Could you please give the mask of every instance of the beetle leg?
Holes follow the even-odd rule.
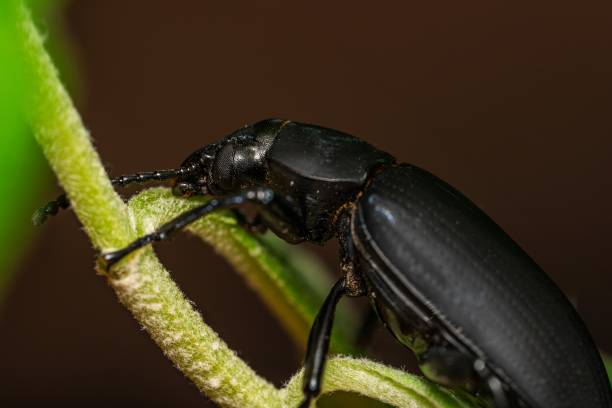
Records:
[[[302,223],[299,215],[299,211],[293,201],[288,197],[280,195],[275,195],[272,201],[264,205],[258,204],[258,214],[255,220],[259,219],[262,224],[268,228],[278,236],[287,242],[294,244],[301,242],[305,240],[305,229]]]
[[[345,283],[346,295],[352,297],[360,297],[367,295],[367,287],[361,273],[355,272],[355,253],[354,246],[350,230],[352,216],[350,212],[345,210],[337,219],[336,224],[336,232],[340,248],[340,269],[345,279]]]
[[[114,264],[132,252],[153,242],[158,241],[162,241],[168,239],[172,233],[182,229],[198,219],[216,210],[232,208],[243,205],[247,203],[254,203],[260,207],[263,215],[269,205],[272,209],[276,209],[283,205],[282,199],[276,196],[271,189],[261,188],[256,189],[248,190],[235,195],[217,199],[213,199],[202,205],[185,212],[160,227],[155,231],[136,240],[124,248],[115,251],[102,254],[99,259],[99,264],[104,270],[108,270]]]
[[[493,399],[495,408],[510,408],[511,406],[506,392],[500,379],[489,370],[483,360],[478,359],[474,361],[473,367],[476,373],[479,375],[486,385]]]
[[[418,355],[418,360],[419,366],[424,375],[431,380],[437,383],[449,386],[460,387],[471,391],[475,391],[479,388],[481,377],[474,374],[475,366],[473,356],[464,353],[445,343],[430,346],[427,350]]]
[[[289,243],[295,244],[301,242],[306,238],[303,225],[297,209],[293,202],[290,198],[277,194],[272,201],[266,204],[256,203],[257,207],[257,213],[252,221],[246,220],[246,226],[250,231],[261,233],[269,229],[282,239]],[[244,214],[241,218],[245,219]]]
[[[342,277],[334,286],[325,300],[314,322],[310,332],[305,359],[305,363],[303,383],[304,400],[300,403],[299,408],[308,408],[312,399],[319,395],[322,376],[325,366],[336,305],[342,296],[346,295],[345,281]]]
[[[502,384],[500,380],[496,376],[492,375],[487,380],[487,384],[489,389],[493,396],[494,402],[496,408],[510,408],[508,400]]]
[[[261,214],[257,214],[254,218],[250,219],[241,211],[238,209],[231,209],[239,225],[248,231],[253,233],[262,234],[266,232],[268,228],[261,216]]]
[[[435,382],[445,385],[459,387],[473,392],[480,391],[488,392],[493,401],[495,408],[509,408],[517,406],[510,403],[502,382],[496,375],[492,373],[482,359],[475,359],[453,348],[446,346],[440,345],[430,347],[426,352],[419,356],[419,366],[426,377]]]

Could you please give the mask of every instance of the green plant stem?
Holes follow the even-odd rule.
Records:
[[[202,320],[154,256],[149,247],[119,265],[109,279],[119,298],[178,368],[182,371],[206,394],[221,405],[237,407],[245,406],[272,407],[281,401],[278,390],[251,370],[246,363],[237,357]],[[31,124],[35,137],[69,197],[74,210],[96,248],[105,251],[123,247],[136,238],[135,220],[131,217],[127,207],[114,190],[77,111],[59,79],[58,74],[44,48],[42,39],[32,22],[27,9],[22,5],[19,10],[20,14],[19,27],[24,55],[31,70],[32,94],[28,105]]]
[[[150,249],[145,249],[138,257],[124,266],[125,272],[121,277],[109,279],[121,302],[128,307],[134,316],[176,366],[180,370],[202,391],[211,399],[221,405],[233,407],[271,407],[278,406],[281,399],[279,392],[274,386],[260,377],[224,343],[212,329],[203,323],[201,316],[184,296]]]
[[[332,357],[327,363],[322,393],[332,393],[336,391],[349,391],[399,407],[420,408],[463,408],[484,407],[481,402],[463,393],[449,390],[434,384],[420,377],[408,374],[381,364],[365,359],[357,359],[349,357]],[[301,398],[302,371],[289,381],[284,390],[288,406],[294,406]]]
[[[136,237],[134,228],[130,222],[126,206],[114,190],[80,117],[59,78],[58,73],[43,46],[42,38],[34,26],[26,8],[22,5],[19,9],[19,27],[23,49],[32,83],[30,100],[26,102],[35,137],[51,166],[68,195],[74,210],[96,248],[105,251],[123,247]]]

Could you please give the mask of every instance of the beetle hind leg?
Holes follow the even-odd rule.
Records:
[[[459,387],[471,391],[475,391],[478,387],[479,379],[474,371],[474,362],[473,357],[465,354],[454,348],[447,345],[434,345],[418,356],[419,364],[421,370],[426,377],[437,383],[453,387]]]
[[[426,377],[437,383],[452,387],[457,387],[486,396],[484,400],[490,400],[493,408],[517,408],[521,406],[512,401],[506,390],[502,381],[488,368],[483,360],[474,358],[450,346],[439,345],[431,347],[419,357],[419,365]]]
[[[300,403],[299,408],[308,408],[312,400],[318,396],[320,391],[322,377],[326,362],[334,316],[337,303],[346,293],[345,281],[342,277],[334,286],[325,300],[315,320],[311,329],[308,341],[305,362],[303,384],[304,400]]]
[[[487,385],[492,395],[494,402],[496,408],[511,408],[508,398],[505,391],[504,391],[502,383],[496,376],[492,375],[487,380]]]
[[[518,405],[517,402],[512,402],[510,397],[504,388],[502,381],[493,373],[487,368],[485,362],[479,359],[476,359],[473,364],[474,370],[482,380],[494,403],[494,408],[516,408],[524,406],[522,405]]]

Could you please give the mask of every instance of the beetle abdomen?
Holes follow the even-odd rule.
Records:
[[[363,269],[366,279],[376,292],[393,290],[407,296],[380,296],[379,303],[393,298],[394,303],[386,305],[398,318],[417,302],[433,317],[442,330],[458,340],[476,358],[480,358],[527,403],[538,408],[612,407],[610,388],[601,359],[583,323],[569,301],[532,259],[505,234],[494,222],[458,191],[429,173],[413,166],[402,165],[387,168],[376,176],[359,201],[353,228],[355,245],[364,248],[373,267]]]

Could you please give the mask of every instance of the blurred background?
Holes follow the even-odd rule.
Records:
[[[272,116],[336,128],[361,137],[403,161],[419,165],[453,184],[485,210],[540,264],[574,302],[601,350],[612,352],[611,300],[612,161],[612,5],[609,1],[559,2],[390,2],[381,4],[350,2],[121,1],[117,0],[61,1],[32,1],[36,18],[111,175],[176,166],[193,150],[220,138],[244,124]],[[19,70],[10,51],[11,33],[0,5],[0,197],[0,269],[0,407],[53,406],[214,406],[173,368],[92,269],[95,254],[71,211],[36,229],[30,225],[30,212],[60,192],[51,172],[18,116],[10,116],[12,99],[27,91],[5,80]],[[279,386],[300,367],[302,354],[257,298],[222,259],[196,239],[184,235],[159,248],[159,255],[211,326],[260,373]],[[379,326],[368,355],[397,366],[413,366],[413,357]],[[308,248],[337,270],[337,245],[333,242],[323,248]]]

